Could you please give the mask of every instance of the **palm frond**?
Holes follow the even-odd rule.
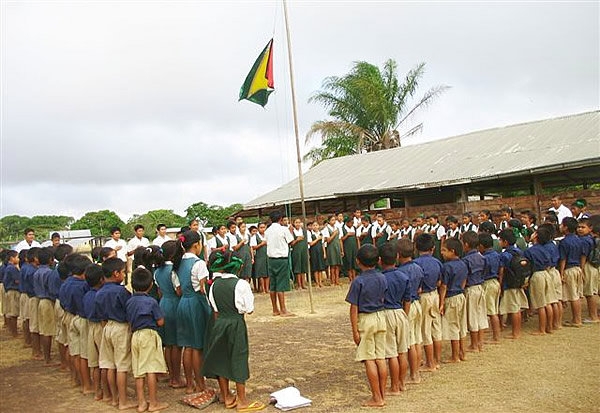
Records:
[[[406,121],[413,113],[419,109],[428,106],[435,98],[439,96],[447,90],[451,86],[443,85],[433,87],[426,92],[416,105],[414,105],[398,123],[399,125]]]

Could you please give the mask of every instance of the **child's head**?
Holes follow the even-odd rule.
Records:
[[[252,226],[250,229],[250,233],[251,235],[255,235],[258,231],[258,227],[256,226]]]
[[[513,230],[509,229],[504,229],[499,233],[500,245],[504,248],[514,245],[516,241],[516,237]]]
[[[19,258],[19,262],[24,263],[29,263],[29,261],[27,257],[28,250],[21,250],[18,254]]]
[[[363,270],[372,269],[377,265],[378,261],[378,251],[376,247],[369,244],[365,244],[359,248],[357,255],[357,263],[359,267]]]
[[[397,231],[399,228],[399,226],[398,222],[394,221],[390,223],[391,227],[393,231]]]
[[[247,228],[247,224],[246,223],[242,221],[238,226],[240,233],[244,234],[245,233]]]
[[[121,236],[121,231],[119,227],[117,226],[115,226],[110,229],[110,231],[111,237],[115,240],[119,240]]]
[[[467,251],[469,251],[477,248],[479,244],[479,239],[478,234],[473,231],[466,231],[463,235],[462,241],[463,239],[464,249]]]
[[[158,266],[158,262],[162,260],[162,256],[160,247],[154,245],[150,245],[152,246],[144,247],[140,246],[134,250],[133,259],[133,270],[141,266],[151,270]]]
[[[522,223],[520,220],[515,219],[511,219],[509,220],[508,221],[508,227],[520,230],[521,229],[523,224]]]
[[[227,229],[226,225],[221,224],[221,225],[218,226],[217,233],[222,237],[226,235]]]
[[[160,255],[161,258],[157,260],[159,266],[163,266],[166,261],[171,261],[172,263],[175,259],[175,257],[178,253],[182,256],[182,252],[177,242],[173,240],[170,240],[163,243],[160,248],[156,255]]]
[[[495,228],[492,222],[488,221],[483,221],[479,226],[479,233],[495,234]]]
[[[564,217],[560,226],[561,232],[564,234],[574,234],[577,230],[578,223],[576,219],[571,217]]]
[[[143,238],[145,231],[144,225],[138,224],[134,226],[134,232],[136,237],[140,239]]]
[[[85,256],[81,254],[71,254],[68,261],[65,261],[71,273],[76,276],[82,276],[87,268],[91,263],[90,259]],[[119,261],[124,265],[123,261],[119,260]]]
[[[153,281],[153,277],[151,272],[147,269],[142,267],[137,267],[132,273],[131,278],[131,282],[132,288],[134,292],[143,293],[147,293],[152,287]]]
[[[418,252],[422,253],[427,252],[433,252],[434,248],[434,240],[432,235],[428,233],[423,233],[416,237],[415,244],[416,248]]]
[[[237,223],[236,225],[235,221],[229,221],[227,225],[227,227],[230,233],[235,234],[237,229]]]
[[[73,248],[71,245],[67,244],[61,244],[55,249],[54,254],[54,258],[59,262],[63,261],[65,257],[73,252]]]
[[[91,252],[90,256],[91,254],[92,261],[97,263],[98,262],[100,261],[100,252],[102,249],[102,247],[98,246],[93,248],[92,248]]]
[[[196,231],[190,230],[180,236],[178,241],[181,247],[184,251],[189,252],[196,254],[200,252],[202,247],[200,235]],[[235,231],[235,223],[233,223],[234,233]]]
[[[422,226],[424,223],[424,218],[421,216],[419,216],[415,218],[416,224],[418,226]]]
[[[18,265],[19,263],[19,255],[16,251],[12,250],[8,250],[5,255],[4,262],[6,264]]]
[[[113,248],[107,247],[102,247],[99,254],[99,263],[101,263],[105,261],[110,258],[116,257],[116,252]]]
[[[409,220],[407,219],[403,219],[401,225],[402,223],[402,228],[407,229],[409,228],[410,224]]]
[[[294,228],[297,229],[301,229],[302,225],[302,222],[300,218],[295,218],[293,222]]]
[[[462,256],[462,245],[460,241],[456,239],[453,238],[446,240],[442,248],[441,253],[443,257],[446,261],[456,259]]]
[[[439,220],[439,218],[437,214],[433,214],[429,216],[430,224],[431,225],[437,225]]]
[[[398,252],[399,257],[402,261],[402,259],[412,258],[414,251],[413,243],[408,239],[404,238],[402,239],[401,239],[396,242],[396,245]]]
[[[51,239],[52,247],[58,247],[60,244],[60,235],[58,232],[54,232],[53,234],[52,232]]]
[[[92,264],[87,266],[84,272],[85,278],[88,284],[92,288],[98,288],[102,286],[104,282],[103,270],[101,266],[97,264]]]
[[[243,267],[244,263],[239,253],[230,250],[220,251],[215,250],[210,254],[208,266],[211,273],[226,273],[238,275]]]
[[[556,233],[556,229],[554,225],[549,223],[545,223],[541,225],[540,225],[538,229],[539,230],[540,228],[544,228],[550,232],[551,239],[553,239],[555,237]]]
[[[478,235],[479,247],[479,248],[481,252],[489,249],[493,247],[493,239],[490,234],[485,233],[481,233]]]
[[[457,218],[453,216],[448,216],[446,219],[447,225],[453,230],[457,228],[459,223]]]
[[[387,242],[380,246],[378,251],[379,253],[379,257],[383,266],[386,267],[395,266],[398,256],[398,250],[396,245],[392,242]]]
[[[344,224],[348,227],[352,227],[353,225],[353,217],[347,216],[345,216],[344,219]]]
[[[377,222],[379,225],[383,225],[385,221],[384,216],[382,213],[377,213],[376,218]]]
[[[558,225],[558,218],[555,213],[548,213],[544,218],[544,223],[548,223],[554,225]]]
[[[538,243],[543,245],[546,244],[551,241],[552,237],[552,234],[550,230],[546,227],[541,226],[543,227],[538,228],[535,233],[534,240]]]
[[[166,235],[167,230],[167,226],[166,225],[161,223],[156,226],[156,231],[158,236],[165,237]]]
[[[289,218],[287,216],[283,216],[281,221],[281,225],[284,226],[288,227],[289,225]]]
[[[258,232],[263,235],[266,229],[266,224],[263,222],[262,222],[258,224]]]
[[[104,275],[105,279],[109,279],[120,283],[123,279],[125,274],[125,263],[119,258],[114,257],[108,259],[102,263],[102,268]]]
[[[574,217],[577,217],[580,213],[584,212],[585,209],[587,205],[587,201],[584,199],[578,199],[572,203],[570,208]]]
[[[361,218],[362,212],[360,209],[356,209],[354,213],[354,217]]]
[[[328,222],[330,226],[331,225],[333,226],[335,224],[336,220],[336,216],[334,215],[330,215],[327,222]]]
[[[38,254],[41,248],[37,247],[34,247],[27,250],[27,262],[31,263],[33,265],[39,265],[38,258],[37,260]]]
[[[503,221],[509,221],[513,216],[513,212],[512,208],[508,207],[503,207],[500,212],[501,218]]]
[[[272,223],[279,223],[282,219],[283,215],[281,211],[277,210],[275,210],[269,214],[270,219]]]
[[[370,216],[368,215],[366,215],[361,217],[361,221],[362,225],[367,226],[371,223]]]
[[[38,261],[39,265],[49,265],[51,262],[53,258],[53,252],[51,248],[50,247],[46,247],[44,248],[40,248],[39,252],[38,253]]]
[[[592,234],[592,226],[590,220],[586,218],[583,218],[578,221],[577,234],[581,236],[585,236],[590,234],[591,232]]]
[[[491,212],[488,210],[481,210],[478,216],[479,222],[480,224],[491,219]]]
[[[472,219],[472,214],[467,212],[462,215],[462,223],[466,225],[470,223]]]
[[[342,212],[338,212],[340,213],[337,213],[337,221],[340,222],[344,222],[344,214]]]
[[[199,227],[199,220],[195,218],[191,219],[188,224],[189,230],[196,231],[198,231]]]

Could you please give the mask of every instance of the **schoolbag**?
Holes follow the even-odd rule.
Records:
[[[593,266],[597,268],[600,267],[600,238],[595,238],[594,241],[595,245],[593,249],[591,251],[588,257],[588,262]]]
[[[531,263],[528,259],[518,252],[514,250],[508,250],[512,257],[508,267],[506,269],[504,276],[505,283],[508,289],[521,288],[525,285],[526,279],[532,276],[533,272]]]

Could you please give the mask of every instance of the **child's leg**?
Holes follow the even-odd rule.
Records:
[[[483,351],[483,347],[485,332],[485,330],[481,329],[478,333],[478,351]]]
[[[277,292],[277,299],[279,303],[280,312],[282,316],[285,315],[289,314],[286,307],[285,300],[285,293],[283,292]]]
[[[163,355],[167,366],[167,370],[169,375],[169,385],[171,386],[173,383],[173,376],[171,356],[171,352],[172,346],[165,346],[163,349]]]
[[[194,373],[196,386],[195,389],[196,392],[201,392],[205,390],[205,382],[204,378],[201,374],[201,370],[203,362],[202,350],[193,349],[192,353],[193,361],[193,371]]]
[[[492,330],[492,343],[498,343],[500,340],[500,336],[501,326],[500,319],[498,315],[490,315],[489,317]]]
[[[586,296],[588,311],[589,318],[594,322],[598,322],[598,298],[595,294],[590,296]]]
[[[441,364],[442,345],[442,341],[437,341],[433,340],[434,355],[435,365],[436,369],[439,369]]]
[[[82,380],[82,392],[85,394],[90,394],[94,392],[91,382],[90,375],[90,371],[88,365],[88,360],[82,357],[78,357],[79,359],[79,365],[80,373]]]
[[[135,379],[138,408],[138,412],[142,412],[146,411],[147,407],[148,407],[146,401],[144,391],[144,377],[140,377]]]
[[[108,387],[112,396],[111,400],[111,404],[116,407],[119,403],[119,393],[117,387],[116,369],[107,369],[107,379]]]
[[[102,399],[107,402],[112,402],[113,396],[115,394],[111,388],[109,383],[108,374],[108,369],[100,369],[101,382],[102,390]]]
[[[272,305],[273,315],[275,316],[280,315],[280,311],[277,304],[277,297],[278,293],[274,292],[269,292]]]
[[[147,373],[148,389],[149,400],[148,411],[153,412],[165,409],[168,407],[168,404],[163,402],[159,402],[157,398],[157,375],[154,373]],[[138,409],[139,412],[139,406]]]
[[[52,337],[50,336],[40,336],[41,344],[43,355],[45,362],[46,365],[49,366],[51,362],[51,345]]]
[[[237,403],[237,407],[238,409],[242,409],[248,407],[250,403],[246,397],[245,387],[244,383],[236,383]]]
[[[71,369],[71,374],[72,382],[74,386],[79,386],[82,382],[81,374],[79,366],[79,356],[70,355],[70,359]]]
[[[461,361],[465,361],[466,359],[466,354],[464,346],[464,338],[460,338],[459,343],[459,358]]]
[[[42,358],[41,352],[40,335],[37,333],[31,333],[32,339],[32,355],[35,360],[41,360]]]
[[[118,394],[118,402],[119,410],[123,410],[132,408],[137,407],[137,403],[129,401],[127,398],[127,371],[117,371],[116,374]]]
[[[512,339],[516,339],[520,338],[521,332],[521,313],[522,312],[518,311],[510,314],[512,329],[512,334],[508,337]]]
[[[265,293],[268,293],[270,290],[270,278],[268,277],[264,279],[265,285]]]
[[[578,325],[582,324],[581,317],[581,301],[578,299],[575,300],[570,302],[571,304],[572,316],[572,320],[573,324]]]
[[[92,378],[95,396],[94,399],[98,401],[102,400],[103,396],[102,392],[101,373],[99,368],[97,367],[93,367],[92,370]]]
[[[66,347],[64,344],[58,343],[58,349],[60,360],[61,366],[61,370],[67,370],[68,368],[68,364],[66,356]]]
[[[404,391],[406,388],[405,383],[405,379],[407,374],[408,368],[408,363],[407,352],[406,352],[399,354],[398,358],[399,364],[399,386],[401,391]]]
[[[546,319],[546,323],[545,332],[549,334],[552,334],[553,319],[553,312],[552,305],[548,303],[545,307]]]
[[[538,315],[538,330],[534,332],[530,333],[533,335],[545,335],[545,332],[547,323],[546,312],[545,307],[541,307],[537,309]]]
[[[387,391],[387,395],[396,395],[400,394],[400,372],[399,357],[393,357],[388,359],[390,375],[390,379],[391,385],[389,391]]]
[[[369,383],[371,390],[372,394],[372,398],[362,403],[363,406],[376,407],[381,407],[385,404],[383,399],[381,396],[380,379],[379,375],[378,366],[375,360],[367,360],[363,363],[365,363],[366,372]]]
[[[28,347],[32,344],[32,340],[30,331],[29,330],[29,320],[23,320],[22,322],[22,326],[24,342],[25,346]],[[15,332],[16,330],[16,316],[14,319],[15,327]]]
[[[17,337],[18,333],[17,328],[17,317],[8,317],[7,320],[8,321],[7,326],[10,332],[13,337]]]
[[[194,392],[193,366],[193,358],[192,354],[194,349],[189,348],[185,348],[183,354],[183,362],[184,372],[186,379],[186,393],[190,394]]]
[[[425,365],[422,371],[431,372],[435,371],[436,367],[436,360],[434,354],[434,343],[427,345],[423,345],[425,356]]]
[[[469,332],[470,336],[470,339],[471,343],[467,349],[467,351],[477,351],[479,346],[478,343],[479,335],[479,331],[471,331]]]
[[[410,345],[408,352],[408,362],[410,369],[410,383],[420,383],[419,367],[418,360],[417,345]]]
[[[176,387],[182,387],[183,384],[181,380],[181,360],[182,348],[177,346],[172,346],[171,353],[171,363],[173,371],[172,375],[173,379],[173,385]]]
[[[386,364],[385,359],[376,359],[375,362],[377,366],[379,381],[380,396],[382,400],[385,400],[385,390],[387,381],[387,377],[388,373]]]
[[[451,359],[446,362],[453,363],[457,363],[460,361],[459,356],[459,350],[460,352],[459,345],[459,340],[451,340],[451,350],[452,354],[451,355]]]

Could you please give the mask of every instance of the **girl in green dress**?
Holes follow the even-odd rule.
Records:
[[[327,266],[325,259],[325,249],[323,243],[323,237],[320,230],[318,221],[315,221],[309,224],[310,231],[307,234],[307,241],[309,245],[309,249],[311,262],[311,271],[314,276],[316,286],[320,288],[322,287],[322,278]]]
[[[370,216],[368,215],[363,216],[361,220],[361,225],[358,232],[359,242],[360,245],[373,244],[373,241],[371,233],[371,226],[372,228]]]
[[[339,286],[339,278],[340,268],[342,264],[342,248],[340,240],[339,231],[336,227],[336,215],[331,215],[328,220],[328,222],[322,231],[324,240],[327,242],[326,253],[327,264],[329,268],[332,286],[333,285]]]
[[[259,282],[258,292],[269,293],[269,278],[268,267],[267,246],[265,233],[266,227],[266,223],[259,223],[258,228],[258,232],[251,240],[250,244],[254,253],[254,273]]]
[[[247,226],[245,222],[241,222],[238,228],[240,233],[236,234],[236,239],[238,243],[238,248],[237,250],[244,264],[239,275],[241,279],[244,279],[248,281],[251,277],[252,269],[252,252],[249,243],[250,239],[249,234],[247,230]]]
[[[292,251],[292,262],[293,272],[297,281],[297,288],[306,289],[306,275],[308,272],[308,246],[306,238],[306,232],[302,227],[302,222],[298,217],[294,221],[294,228],[292,232],[294,239],[291,243]]]
[[[352,282],[356,275],[356,271],[357,267],[356,260],[359,246],[358,241],[353,223],[351,218],[347,217],[346,216],[344,225],[342,228],[343,256],[343,263],[344,269],[349,277],[349,281]]]

